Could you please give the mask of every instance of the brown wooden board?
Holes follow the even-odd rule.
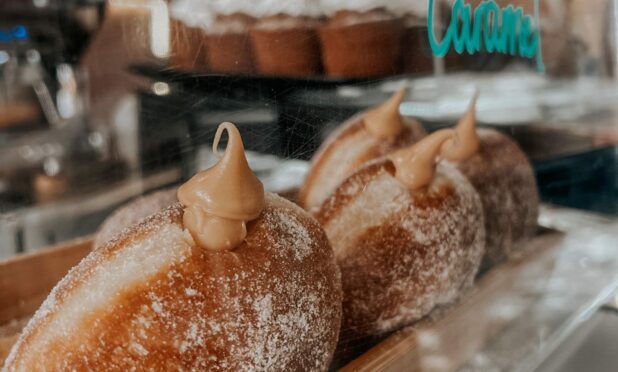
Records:
[[[38,308],[54,286],[66,273],[91,251],[92,239],[85,238],[46,249],[34,253],[17,256],[4,261],[0,261],[0,361],[3,361],[26,321]]]

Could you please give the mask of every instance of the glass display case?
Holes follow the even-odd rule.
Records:
[[[296,0],[287,2],[230,0],[116,0],[26,1],[0,0],[0,360],[9,355],[7,369],[135,368],[211,370],[478,371],[612,371],[618,363],[615,341],[618,329],[618,67],[616,0],[550,0]],[[272,201],[269,192],[283,197],[291,215],[279,223],[297,256],[325,243],[329,261],[301,260],[304,270],[273,257],[274,272],[287,272],[298,287],[289,294],[289,312],[275,318],[276,306],[259,301],[285,295],[271,287],[244,313],[229,304],[254,300],[248,289],[260,284],[259,270],[248,266],[249,278],[208,292],[171,285],[169,291],[215,295],[224,307],[217,313],[238,320],[220,334],[185,313],[167,318],[160,331],[96,315],[130,308],[117,302],[151,289],[156,265],[178,265],[171,256],[148,262],[147,249],[155,258],[182,243],[209,253],[205,277],[221,279],[228,271],[243,276],[246,268],[211,258],[230,253],[240,261],[270,209],[284,208]],[[90,341],[107,337],[98,327],[61,319],[68,314],[130,334],[146,332],[152,337],[138,345],[119,336],[113,352]],[[37,337],[87,345],[72,357],[46,347]],[[220,250],[203,241],[239,228],[243,235],[235,244],[229,238]],[[200,342],[184,345],[175,337],[186,317]],[[313,293],[328,299],[337,316],[295,293]],[[110,269],[103,259],[137,247],[136,253]],[[153,235],[175,224],[181,226],[185,239]],[[79,286],[86,305],[65,309],[55,303],[71,304]],[[255,184],[262,185],[260,210],[253,214]],[[59,317],[55,334],[42,321],[47,316]],[[39,364],[27,364],[27,353],[42,355]],[[241,225],[207,225],[210,217]],[[85,328],[69,341],[60,334],[77,331],[79,323]],[[265,250],[283,249],[270,237]],[[95,352],[102,356],[98,362],[82,362]],[[270,336],[250,344],[254,332]],[[77,275],[98,272],[98,281]],[[233,213],[212,211],[231,204]],[[227,356],[234,351],[254,359]],[[92,299],[109,299],[105,306]]]

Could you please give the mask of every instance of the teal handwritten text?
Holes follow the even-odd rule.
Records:
[[[437,41],[434,32],[434,0],[429,0],[428,9],[428,28],[429,42],[434,55],[438,57],[444,57],[452,47],[459,55],[465,52],[472,54],[483,51],[491,53],[498,53],[516,55],[531,59],[536,58],[537,68],[540,72],[544,71],[541,51],[538,12],[538,0],[535,0],[535,18],[525,14],[522,8],[509,5],[501,9],[494,0],[484,0],[473,10],[471,5],[466,3],[462,0],[456,0],[453,4],[450,23],[441,41]],[[536,25],[532,23],[536,17]]]

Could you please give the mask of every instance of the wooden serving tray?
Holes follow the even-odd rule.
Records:
[[[74,266],[91,251],[92,239],[86,238],[60,245],[34,253],[18,256],[0,262],[0,367],[9,351],[27,321],[38,308],[58,281]]]
[[[466,294],[460,302],[448,308],[435,310],[431,316],[409,327],[396,332],[342,368],[345,371],[398,371],[507,370],[524,365],[531,371],[576,328],[578,323],[608,299],[618,288],[618,220],[562,208],[543,206],[539,223],[544,226],[540,234],[528,243],[523,255],[493,269],[479,279],[471,293]],[[24,325],[59,280],[91,250],[91,239],[86,238],[50,248],[37,253],[16,257],[0,263],[0,366]]]

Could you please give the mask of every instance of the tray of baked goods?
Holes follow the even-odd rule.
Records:
[[[533,170],[524,153],[511,139],[497,131],[476,128],[474,100],[456,125],[427,134],[419,123],[398,113],[403,91],[387,103],[354,116],[328,137],[298,180],[292,201],[270,192],[273,179],[259,179],[248,164],[240,131],[231,123],[220,124],[213,141],[214,164],[177,187],[138,199],[116,211],[103,223],[94,239],[6,261],[0,268],[0,340],[7,370],[77,369],[308,370],[532,370],[618,288],[618,220],[540,204]],[[225,145],[218,146],[226,133]]]
[[[358,11],[345,8],[313,2],[291,5],[285,2],[279,3],[208,4],[191,0],[173,1],[169,6],[170,18],[170,47],[167,64],[176,68],[232,74],[246,74],[303,77],[323,76],[334,77],[368,77],[385,76],[413,71],[431,73],[433,66],[433,58],[428,43],[426,21],[424,5],[415,9],[394,12],[384,7],[372,10],[365,9],[366,5],[360,5]],[[454,53],[448,53],[448,61],[461,59]]]
[[[436,310],[417,322],[373,341],[359,342],[354,360],[336,365],[345,371],[402,370],[435,371],[460,370],[532,370],[564,340],[618,289],[618,259],[616,254],[618,222],[607,217],[565,208],[543,205],[540,211],[539,225],[543,226],[519,256],[488,271],[477,279],[472,290],[456,303],[448,307]],[[92,238],[88,237],[0,263],[0,364],[4,361],[23,328],[57,282],[92,250],[93,244]]]

